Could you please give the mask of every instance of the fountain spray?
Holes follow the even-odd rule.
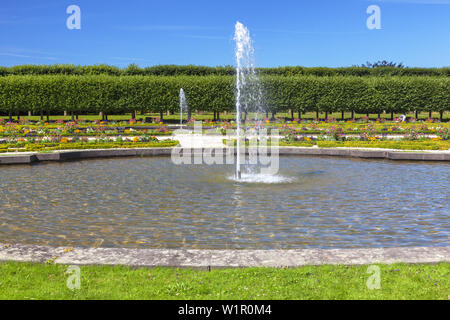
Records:
[[[236,179],[241,179],[241,168],[240,129],[242,106],[245,105],[248,112],[251,109],[259,112],[261,108],[261,90],[254,66],[254,48],[253,48],[249,30],[240,22],[236,22],[234,39],[236,44],[235,52],[236,58],[236,136],[237,140],[236,175]]]

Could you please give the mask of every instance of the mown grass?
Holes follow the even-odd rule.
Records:
[[[59,265],[8,262],[0,264],[0,299],[275,299],[441,299],[446,300],[450,298],[450,264],[442,263],[433,265],[413,264],[376,265],[380,268],[380,289],[368,289],[366,283],[373,273],[368,273],[368,266],[336,266],[324,265],[285,269],[267,268],[215,269],[209,272],[189,269],[159,268],[150,269],[144,268],[137,269],[121,266],[84,266],[80,267],[81,281],[80,289],[72,291],[68,289],[66,284],[69,277],[67,266]]]

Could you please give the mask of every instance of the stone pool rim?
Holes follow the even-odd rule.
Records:
[[[0,244],[0,263],[9,261],[41,263],[50,263],[65,265],[121,265],[133,267],[165,267],[203,269],[209,270],[216,268],[274,267],[279,268],[288,267],[292,268],[310,265],[359,265],[404,263],[413,264],[422,263],[427,264],[450,263],[450,247],[412,247],[378,248],[330,249],[300,249],[278,250],[225,250],[171,249],[148,249],[57,247],[37,245],[11,244]]]
[[[20,154],[0,154],[0,165],[29,164],[47,161],[63,161],[100,158],[149,156],[170,156],[173,149],[191,150],[195,153],[218,148],[194,148],[167,147],[163,148],[135,148],[92,149],[70,150],[62,150],[49,153],[39,153],[35,152]],[[450,151],[393,151],[389,149],[382,149],[370,150],[358,148],[334,148],[290,147],[278,147],[279,155],[286,156],[292,155],[305,156],[328,156],[354,158],[369,159],[403,160],[406,161],[450,161]],[[220,148],[219,149],[225,150],[228,148]]]

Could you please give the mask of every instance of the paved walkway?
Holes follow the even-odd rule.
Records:
[[[154,267],[158,266],[173,267],[206,268],[204,269],[231,267],[298,267],[306,265],[338,264],[353,265],[385,263],[385,264],[400,263],[427,263],[450,262],[450,247],[413,247],[389,248],[339,249],[312,249],[290,250],[189,250],[167,249],[136,249],[114,248],[84,248],[54,247],[31,245],[9,244],[0,244],[0,261],[44,262],[51,261],[58,264],[77,265],[125,265],[143,267]]]
[[[190,134],[174,134],[171,138],[180,142],[180,146],[184,148],[224,148],[223,140],[227,137],[220,135],[212,135]],[[162,136],[161,139],[165,139]]]

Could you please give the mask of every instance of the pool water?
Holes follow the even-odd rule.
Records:
[[[122,158],[0,167],[0,242],[38,244],[57,246],[157,248],[239,249],[349,248],[415,246],[448,246],[450,224],[450,165],[446,163],[404,162],[327,157],[280,157],[280,173],[275,177],[259,180],[246,179],[242,182],[233,180],[234,166],[175,165],[166,157]]]

